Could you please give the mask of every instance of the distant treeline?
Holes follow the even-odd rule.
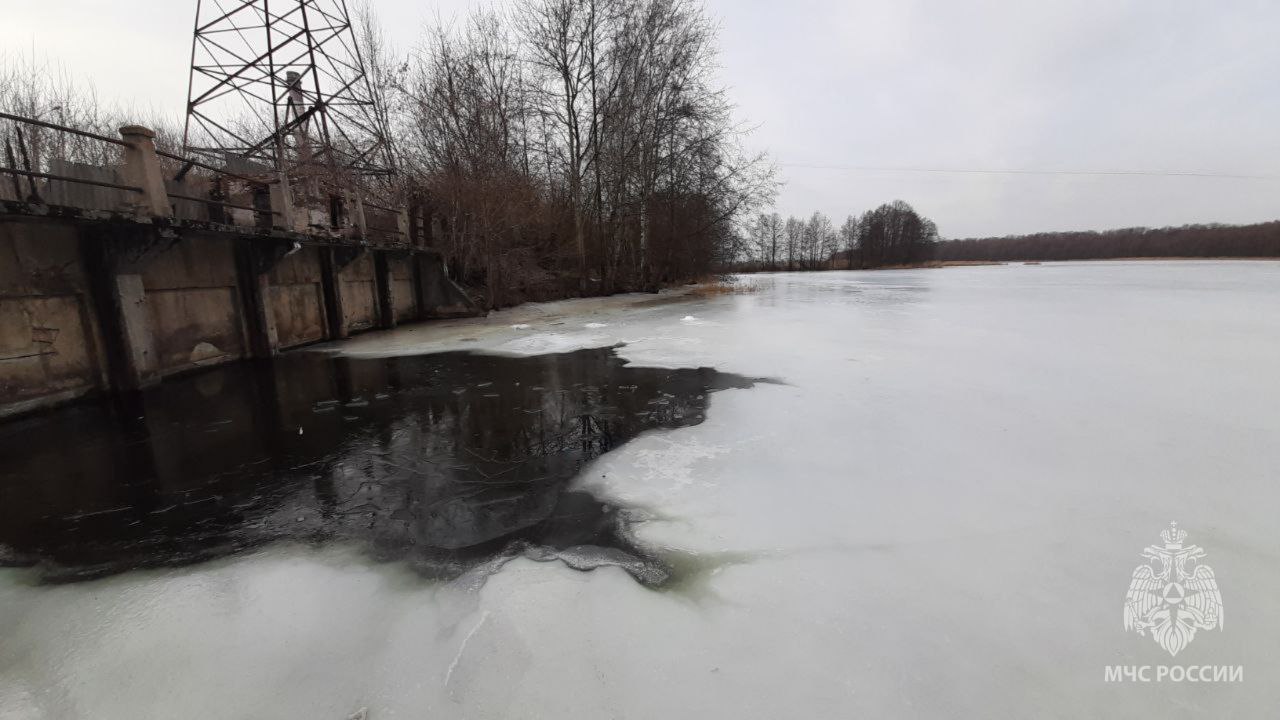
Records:
[[[1052,232],[1013,236],[939,241],[932,246],[932,259],[936,261],[1004,261],[1022,260],[1039,261],[1151,257],[1280,257],[1280,221],[1248,225],[1190,225],[1166,228],[1127,228],[1096,232]]]
[[[818,270],[880,267],[915,263],[927,260],[933,243],[937,237],[937,227],[931,220],[920,215],[906,202],[897,199],[859,215],[849,215],[838,229],[824,213],[816,212],[807,220],[789,216],[785,221],[777,212],[760,214],[752,225],[734,262],[722,268],[736,272]]]

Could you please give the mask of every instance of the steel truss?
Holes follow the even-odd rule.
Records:
[[[326,172],[378,177],[392,172],[392,158],[344,0],[197,0],[183,145],[187,152],[212,158],[219,162],[292,174]]]

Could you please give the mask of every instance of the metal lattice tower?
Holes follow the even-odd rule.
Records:
[[[223,163],[242,165],[243,170],[268,169],[296,176],[329,173],[359,176],[389,175],[392,159],[344,0],[197,0],[184,139],[185,151]]]

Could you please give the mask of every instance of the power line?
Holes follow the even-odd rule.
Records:
[[[951,174],[1028,175],[1089,176],[1136,176],[1159,177],[1188,177],[1222,179],[1267,180],[1274,181],[1280,180],[1280,175],[1255,175],[1224,173],[1183,171],[1077,170],[999,169],[937,168],[839,165],[781,162],[776,165],[783,167],[861,172],[893,172]]]

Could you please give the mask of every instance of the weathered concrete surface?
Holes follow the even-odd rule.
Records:
[[[415,284],[415,278],[413,270],[413,258],[408,255],[388,257],[392,312],[395,322],[405,322],[417,319],[419,312],[419,304]]]
[[[145,286],[141,275],[134,273],[120,273],[110,272],[106,279],[109,299],[108,308],[103,310],[115,320],[114,327],[106,334],[109,343],[114,335],[121,346],[118,356],[126,362],[116,371],[117,384],[130,389],[135,389],[158,380],[155,346],[149,321],[151,316],[148,310]]]
[[[10,405],[19,410],[40,397],[72,398],[95,390],[103,385],[104,377],[94,319],[76,231],[71,227],[45,226],[34,232],[16,224],[0,222],[0,406]]]
[[[49,181],[43,191],[47,203],[83,208],[114,211],[127,207],[129,193],[120,189],[89,184],[61,181]],[[49,162],[49,172],[58,175],[94,181],[120,184],[126,182],[119,168],[105,167],[53,158]]]
[[[279,349],[283,349],[327,339],[327,328],[322,283],[321,247],[302,247],[281,260],[268,276],[269,284],[268,305],[275,329]]]
[[[384,329],[390,329],[395,327],[397,323],[395,312],[395,300],[393,296],[394,288],[391,273],[388,253],[376,253],[374,257],[374,272],[377,307],[378,327]]]
[[[129,125],[119,129],[120,134],[127,146],[124,153],[124,163],[122,174],[127,183],[141,189],[142,193],[131,198],[136,204],[137,211],[143,216],[156,217],[172,217],[173,210],[168,198],[165,180],[157,155],[154,141],[155,132],[148,128],[136,125]]]
[[[159,255],[148,264],[141,275],[149,329],[155,354],[150,370],[164,374],[245,357],[247,344],[239,297],[232,238],[201,238],[177,243]]]
[[[183,220],[148,219],[114,213],[0,201],[0,417],[62,402],[97,391],[131,391],[151,385],[172,374],[249,357],[271,357],[283,349],[414,319],[477,313],[464,293],[445,276],[439,255],[422,248],[388,249],[261,229],[250,229]]]
[[[374,328],[378,321],[378,305],[373,256],[369,253],[363,253],[350,262],[338,272],[337,284],[342,300],[342,311],[343,323],[348,333]]]

